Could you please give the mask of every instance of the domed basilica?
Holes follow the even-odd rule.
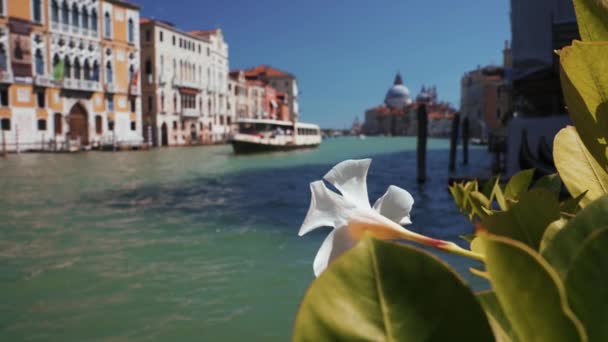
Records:
[[[384,104],[365,111],[365,121],[362,128],[364,134],[371,135],[416,135],[417,125],[417,117],[416,110],[420,104],[426,104],[429,118],[429,135],[434,136],[441,136],[449,134],[450,124],[454,114],[455,110],[446,103],[437,101],[437,92],[435,86],[427,88],[424,85],[414,101],[412,100],[409,89],[404,84],[401,74],[397,72],[392,86],[388,90],[384,100]]]

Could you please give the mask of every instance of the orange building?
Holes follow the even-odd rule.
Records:
[[[119,0],[6,0],[0,8],[0,44],[0,117],[3,136],[9,149],[60,150],[86,149],[107,146],[141,146],[142,134],[139,75],[139,8],[135,5]]]

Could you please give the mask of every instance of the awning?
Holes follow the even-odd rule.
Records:
[[[199,90],[192,88],[183,87],[179,87],[178,89],[180,93],[192,95],[196,95],[200,93],[200,90]]]

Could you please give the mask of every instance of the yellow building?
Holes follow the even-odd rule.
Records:
[[[9,150],[22,150],[96,148],[104,146],[140,146],[142,142],[142,129],[139,72],[139,8],[132,4],[119,0],[0,0],[0,116],[2,136]]]

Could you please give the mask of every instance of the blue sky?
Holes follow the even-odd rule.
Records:
[[[170,21],[185,30],[221,27],[229,44],[230,69],[245,68],[259,64],[269,64],[297,75],[301,92],[300,103],[302,121],[319,123],[322,127],[344,128],[351,125],[356,116],[362,121],[365,109],[381,104],[397,70],[401,71],[406,85],[415,96],[423,84],[436,84],[440,98],[458,106],[460,94],[460,79],[465,71],[473,69],[479,64],[501,63],[504,40],[510,39],[509,0],[377,0],[299,0],[278,1],[272,0],[131,0],[142,6],[142,15]]]

